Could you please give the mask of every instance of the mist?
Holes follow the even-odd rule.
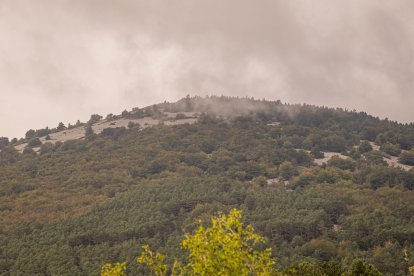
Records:
[[[56,127],[59,122],[73,123],[77,120],[86,121],[92,113],[107,114],[166,101],[175,101],[187,95],[208,95],[247,96],[293,103],[304,103],[360,110],[384,118],[406,122],[414,122],[414,94],[411,90],[414,84],[414,2],[407,0],[382,1],[336,0],[247,1],[225,0],[198,1],[182,0],[161,1],[125,0],[114,1],[104,0],[1,0],[0,8],[0,136],[21,137],[30,128]]]

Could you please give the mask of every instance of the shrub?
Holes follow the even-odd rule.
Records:
[[[380,150],[381,150],[386,153],[393,156],[398,156],[401,152],[401,147],[397,144],[392,144],[388,142],[382,145],[381,144]]]
[[[28,147],[32,147],[30,148],[36,147],[42,145],[42,143],[39,138],[31,138],[33,139],[29,140],[28,145]]]
[[[408,152],[404,152],[400,155],[399,162],[403,164],[408,165],[414,166],[414,150],[412,150]]]

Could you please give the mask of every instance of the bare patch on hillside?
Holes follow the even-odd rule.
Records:
[[[387,166],[401,168],[407,171],[413,168],[414,168],[414,166],[413,166],[402,164],[399,162],[398,157],[394,156],[386,155],[388,156],[383,157],[383,160],[389,165]],[[372,147],[374,151],[380,151],[380,146],[374,143],[369,141],[369,143]],[[406,150],[402,150],[402,154],[404,152],[406,152]]]
[[[380,150],[380,146],[374,143],[375,142],[368,141],[368,142],[371,146],[373,150],[378,151]]]
[[[388,166],[392,167],[396,167],[401,168],[407,171],[408,171],[413,168],[414,168],[414,166],[413,166],[402,164],[398,161],[398,157],[392,156],[388,156],[383,158],[386,163],[387,161]]]
[[[334,152],[323,152],[324,154],[324,158],[319,159],[315,159],[314,162],[318,165],[323,165],[323,164],[328,162],[333,156],[338,156],[338,157],[343,159],[347,159],[351,158],[340,153]]]
[[[161,120],[148,117],[136,119],[127,119],[123,118],[114,120],[101,120],[91,126],[95,134],[100,134],[105,128],[112,128],[123,127],[128,128],[128,124],[131,122],[137,124],[139,124],[141,128],[145,128],[154,126],[162,123],[167,126],[187,124],[193,124],[197,122],[198,118],[198,114],[194,112],[182,112],[178,113],[166,112],[167,120]],[[85,136],[85,125],[77,127],[50,134],[49,135],[50,139],[46,141],[46,137],[40,137],[39,139],[42,143],[49,142],[53,144],[57,142],[65,142],[70,140],[74,140],[83,139]],[[24,143],[15,146],[15,148],[18,152],[22,153],[26,147],[28,143]],[[40,150],[40,147],[36,147],[32,149],[36,152]],[[181,117],[177,118],[177,114],[183,114],[182,119]]]

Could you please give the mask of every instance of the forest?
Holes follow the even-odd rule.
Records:
[[[125,127],[108,128],[97,134],[90,128],[104,117],[92,115],[90,121],[69,126],[60,125],[55,129],[34,130],[21,139],[0,138],[0,275],[99,275],[102,264],[123,261],[134,263],[144,244],[166,255],[169,263],[174,261],[167,256],[185,256],[179,245],[185,234],[196,229],[198,219],[208,223],[210,216],[219,211],[227,213],[234,208],[242,210],[244,222],[253,226],[257,233],[265,237],[275,259],[277,271],[286,271],[305,261],[320,266],[337,266],[348,269],[355,259],[362,259],[376,267],[384,275],[408,275],[408,268],[414,264],[414,124],[403,124],[361,112],[308,105],[294,105],[250,98],[210,97],[188,97],[173,103],[164,103],[106,116],[106,120],[148,118],[159,119],[159,124],[149,127],[133,123]],[[75,126],[85,128],[85,138],[52,143],[38,138]],[[166,113],[176,113],[175,121],[186,118],[189,111],[198,115],[194,123],[168,125]],[[127,265],[128,275],[146,275],[150,272],[143,266]],[[21,143],[28,143],[22,154],[15,148]],[[325,275],[341,275],[339,271]]]

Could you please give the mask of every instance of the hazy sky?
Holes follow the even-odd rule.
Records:
[[[78,118],[85,122],[93,112],[104,115],[164,101],[174,101],[188,94],[195,95],[220,94],[272,99],[280,99],[284,102],[308,103],[368,111],[374,115],[404,122],[414,122],[414,1],[410,0],[283,0],[210,0],[206,1],[184,0],[0,0],[0,136],[21,137],[30,128],[55,127],[59,121],[74,123]]]

